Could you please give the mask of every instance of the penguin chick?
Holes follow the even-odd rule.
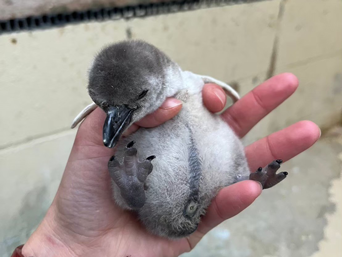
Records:
[[[182,71],[180,67],[154,46],[142,41],[124,41],[104,48],[97,56],[90,70],[88,92],[94,102],[76,117],[72,126],[74,127],[98,105],[108,114],[103,127],[103,144],[108,147],[118,146],[116,155],[109,160],[108,167],[113,183],[114,199],[121,208],[135,211],[146,228],[153,234],[170,238],[179,238],[188,236],[196,230],[202,216],[220,189],[242,180],[251,179],[258,181],[266,188],[272,187],[286,177],[286,172],[276,174],[282,160],[276,160],[263,169],[259,168],[257,172],[250,174],[242,143],[232,130],[220,117],[209,112],[202,104],[202,89],[205,83],[212,82],[223,86],[235,101],[239,98],[238,94],[227,85],[210,77],[197,75],[187,71]],[[176,117],[155,128],[141,128],[133,134],[119,141],[122,134],[130,125],[158,109],[168,97],[175,97],[183,102],[182,110]]]

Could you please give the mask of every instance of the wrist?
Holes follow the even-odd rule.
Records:
[[[76,255],[69,246],[64,243],[56,233],[55,226],[53,219],[50,219],[51,214],[49,214],[50,210],[35,232],[31,235],[27,242],[24,245],[22,249],[22,255],[25,257],[45,257],[47,256],[52,257],[56,256],[63,257],[75,257]]]

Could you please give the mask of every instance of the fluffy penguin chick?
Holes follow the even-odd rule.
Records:
[[[202,104],[202,89],[205,83],[211,81],[223,86],[235,100],[239,99],[237,93],[225,84],[209,77],[197,75],[183,70],[156,47],[142,41],[124,41],[105,48],[97,56],[90,70],[88,91],[95,104],[90,105],[75,119],[73,127],[97,106],[101,108],[108,114],[103,129],[103,144],[108,147],[118,146],[116,154],[109,161],[108,165],[113,184],[114,197],[117,204],[123,208],[137,212],[141,221],[149,231],[157,235],[172,238],[179,238],[187,236],[194,232],[211,201],[220,189],[242,180],[249,179],[260,181],[265,188],[272,187],[286,177],[286,172],[276,174],[282,160],[276,160],[263,169],[259,168],[256,173],[250,174],[242,143],[227,124],[217,115],[210,113]],[[168,96],[180,99],[183,103],[182,109],[176,117],[155,128],[140,128],[136,133],[119,141],[121,135],[130,125],[158,109]]]

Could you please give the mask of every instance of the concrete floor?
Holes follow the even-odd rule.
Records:
[[[275,188],[263,192],[252,206],[239,215],[225,222],[208,234],[191,253],[182,255],[183,257],[202,256],[208,257],[213,256],[218,257],[222,256],[239,257],[269,257],[273,256],[282,257],[305,257],[310,256],[315,257],[324,256],[335,257],[342,256],[342,181],[341,174],[342,168],[341,164],[342,158],[342,128],[340,127],[332,130],[315,145],[310,149],[283,165],[282,170],[287,170],[289,174],[288,178]]]

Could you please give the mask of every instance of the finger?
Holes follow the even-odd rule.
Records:
[[[139,129],[139,126],[136,124],[132,124],[123,134],[123,135],[121,136],[126,137],[135,132]]]
[[[210,112],[215,113],[222,111],[226,104],[226,101],[227,97],[223,89],[219,86],[215,84],[206,84],[203,89],[202,91],[203,103]]]
[[[321,134],[320,130],[316,124],[310,121],[301,121],[290,126],[284,129],[274,133],[246,147],[245,150],[251,171],[255,171],[258,167],[262,167],[274,160],[279,159],[286,161],[290,159],[304,151],[310,147],[319,139]]]
[[[104,111],[100,108],[96,108],[93,112],[91,112],[81,124],[79,127],[76,137],[75,142],[76,145],[82,144],[83,145],[94,145],[103,146],[102,135],[103,125],[106,118],[106,115]]]
[[[202,220],[196,232],[191,235],[188,240],[192,248],[196,245],[205,234],[225,220],[230,218],[236,215],[252,204],[255,199],[260,195],[262,191],[262,187],[258,182],[252,181],[243,181],[222,189],[214,199],[208,209],[206,214]]]
[[[168,98],[162,105],[162,106],[157,109],[154,113],[148,115],[136,123],[139,126],[148,128],[150,127],[154,127],[158,126],[176,116],[181,109],[182,107],[182,103],[180,100],[173,98]]]
[[[294,93],[298,86],[298,79],[292,74],[288,73],[284,73],[271,78],[260,85],[247,94],[232,106],[225,111],[222,116],[232,128],[239,137],[245,136],[249,130],[270,112],[278,106]]]

